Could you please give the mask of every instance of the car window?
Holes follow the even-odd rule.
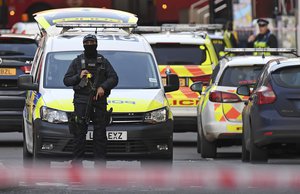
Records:
[[[217,85],[224,86],[229,86],[236,87],[243,83],[243,82],[248,81],[246,82],[252,81],[256,81],[261,72],[263,68],[263,65],[255,65],[253,66],[241,66],[227,67],[224,71],[219,81],[219,84]]]
[[[3,56],[32,56],[33,59],[33,57],[37,48],[37,44],[35,40],[22,38],[16,38],[2,37],[0,40],[0,55]]]
[[[300,88],[300,66],[295,66],[291,67],[287,67],[277,70],[271,74],[271,76],[277,85],[284,87],[291,88]]]
[[[101,51],[101,54],[105,56],[110,62],[113,66],[119,77],[119,82],[116,88],[123,89],[155,89],[160,88],[160,84],[157,69],[152,56],[148,53],[137,52],[117,51]],[[82,52],[78,52],[58,52],[48,53],[46,60],[46,66],[44,78],[44,88],[65,88],[63,81],[64,76],[72,60],[78,56]]]
[[[160,65],[201,65],[206,59],[206,49],[202,50],[199,45],[186,45],[174,43],[167,44],[163,43],[165,44],[153,44],[151,45],[158,63]]]

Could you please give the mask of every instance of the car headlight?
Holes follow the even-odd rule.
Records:
[[[167,112],[166,108],[162,108],[162,109],[155,110],[150,112],[148,112],[145,114],[145,118],[144,121],[150,123],[152,123],[165,122],[167,118]]]
[[[53,109],[43,106],[41,109],[41,116],[42,120],[52,123],[63,123],[68,122],[68,120],[67,113],[63,111]]]

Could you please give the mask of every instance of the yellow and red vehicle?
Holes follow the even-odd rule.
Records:
[[[150,28],[150,27],[144,31],[143,35],[151,45],[156,57],[161,75],[164,81],[167,73],[175,73],[179,76],[180,86],[179,90],[168,94],[167,95],[174,117],[174,132],[191,131],[197,131],[196,119],[197,113],[196,109],[199,99],[199,94],[193,91],[188,87],[198,80],[208,84],[211,76],[212,70],[218,62],[218,58],[215,52],[215,50],[209,37],[206,32],[193,31],[196,29],[191,26],[190,31],[187,26],[181,29],[175,25],[175,29],[169,26],[162,26]]]

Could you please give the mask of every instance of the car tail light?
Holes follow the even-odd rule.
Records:
[[[23,66],[20,68],[24,73],[29,74],[31,70],[31,66]]]
[[[198,82],[199,81],[203,83],[203,85],[208,85],[210,81],[211,77],[210,73],[209,75],[204,75],[193,77],[191,77],[191,80],[194,82]]]
[[[236,94],[232,93],[223,92],[219,91],[212,91],[209,96],[209,100],[213,102],[228,103],[237,102],[241,102],[241,100]]]
[[[258,89],[256,93],[257,93],[257,99],[258,97],[257,104],[261,105],[264,104],[271,104],[275,102],[276,98],[276,96],[271,85],[269,83],[268,86],[262,86]]]

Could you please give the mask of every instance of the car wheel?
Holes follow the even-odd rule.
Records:
[[[27,168],[31,168],[33,164],[33,154],[28,151],[27,147],[27,143],[25,135],[24,122],[23,120],[22,124],[23,136],[23,167]]]
[[[244,136],[244,132],[243,134],[242,141],[242,162],[249,162],[250,160],[250,153],[246,148],[246,141]]]
[[[202,158],[215,158],[216,156],[217,149],[216,144],[215,142],[211,142],[207,141],[204,135],[202,129],[201,131],[201,154]]]
[[[250,160],[250,153],[246,148],[246,136],[245,138],[246,127],[244,123],[244,119],[243,121],[243,125],[242,140],[242,162],[249,162]]]
[[[201,153],[201,141],[199,133],[197,131],[197,153]]]
[[[251,163],[266,163],[268,160],[267,150],[265,150],[262,148],[260,148],[254,144],[252,136],[250,138],[250,159]]]

